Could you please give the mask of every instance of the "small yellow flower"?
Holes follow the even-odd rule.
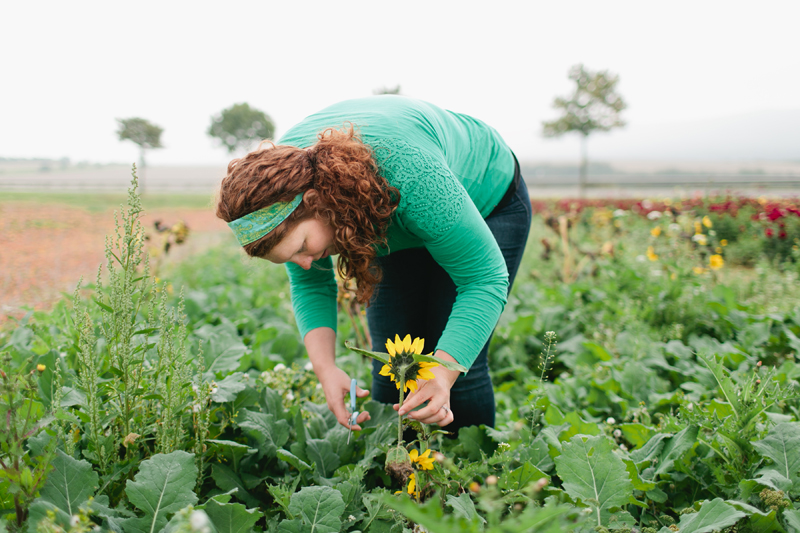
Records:
[[[673,281],[677,279],[677,275],[674,271],[672,274],[671,272],[670,279],[673,280]]]
[[[721,254],[722,253],[722,249],[721,247],[717,247],[715,250],[715,251],[717,254]]]
[[[650,232],[653,237],[659,237],[662,232],[662,228],[659,226],[655,226],[657,227],[652,228]]]
[[[722,256],[718,254],[717,254],[710,256],[710,266],[712,269],[717,270],[723,267],[724,265],[724,260]]]
[[[721,246],[724,247],[728,245],[728,241],[726,239],[722,239],[720,242]]]
[[[693,267],[693,272],[698,275],[703,274],[705,271],[706,270],[702,267]]]
[[[647,250],[647,257],[650,261],[654,261],[658,260],[659,256],[654,252],[654,248],[650,245]]]
[[[435,459],[432,457],[430,457],[431,450],[430,448],[421,454],[415,449],[410,452],[410,456],[412,463],[417,462],[422,470],[432,470]]]
[[[702,246],[706,246],[708,244],[708,240],[706,235],[701,233],[698,233],[693,236],[692,240],[696,242],[700,245]]]
[[[694,222],[695,233],[696,235],[702,233],[702,226],[701,222],[697,221]]]
[[[708,216],[704,216],[702,220],[702,224],[707,228],[712,228],[713,226],[713,224],[711,220]]]
[[[46,367],[44,364],[37,364],[37,371],[40,372],[40,373],[45,371]]]
[[[408,494],[410,495],[414,495],[416,491],[416,485],[415,474],[412,473],[409,477],[409,481],[407,489]]]

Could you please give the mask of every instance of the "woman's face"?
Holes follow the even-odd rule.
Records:
[[[271,251],[265,258],[274,263],[283,263],[292,262],[306,270],[310,269],[312,262],[335,254],[333,228],[326,222],[314,217],[298,223]]]

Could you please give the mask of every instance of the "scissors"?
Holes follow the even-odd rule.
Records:
[[[349,446],[350,437],[352,433],[352,426],[356,424],[359,413],[356,409],[356,389],[357,381],[355,378],[351,380],[350,393],[350,408],[349,410],[351,413],[348,419],[349,431],[347,443]]]

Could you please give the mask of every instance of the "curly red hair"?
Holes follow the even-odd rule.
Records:
[[[343,279],[356,279],[356,297],[360,303],[368,303],[382,274],[373,263],[376,255],[376,246],[386,245],[386,232],[400,197],[399,191],[379,175],[372,149],[362,141],[351,124],[342,129],[329,128],[321,132],[316,143],[307,149],[271,144],[230,162],[217,196],[216,215],[227,223],[280,201],[290,201],[299,194],[313,189],[317,194],[308,201],[304,200],[286,220],[266,236],[243,247],[247,255],[264,258],[298,222],[317,216],[333,226],[335,247],[339,255],[337,267]]]

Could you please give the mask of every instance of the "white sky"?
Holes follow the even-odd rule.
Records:
[[[307,115],[341,99],[370,95],[375,88],[400,84],[404,94],[480,118],[499,130],[521,159],[567,158],[576,154],[577,140],[542,140],[540,121],[556,117],[550,106],[554,96],[570,92],[569,66],[581,62],[591,69],[607,69],[622,76],[619,88],[630,107],[623,115],[631,125],[664,124],[767,110],[800,110],[800,48],[797,25],[800,15],[800,2],[795,0],[735,1],[480,1],[254,1],[200,2],[138,0],[131,2],[56,1],[4,2],[0,10],[0,157],[70,157],[73,161],[134,162],[138,147],[117,141],[115,118],[141,116],[163,127],[165,149],[151,151],[149,165],[224,165],[230,158],[205,135],[211,116],[236,102],[246,102],[272,115],[280,134]]]

